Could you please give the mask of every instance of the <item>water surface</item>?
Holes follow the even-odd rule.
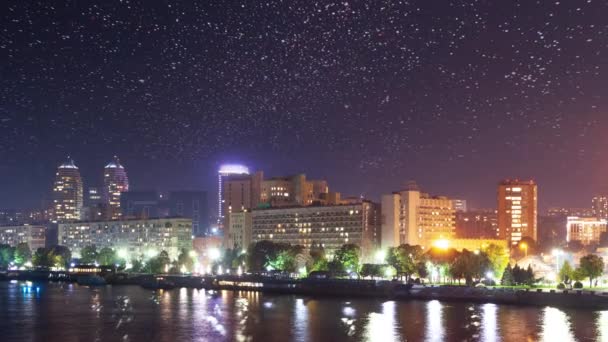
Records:
[[[497,305],[492,304],[448,303],[436,301],[392,301],[368,299],[340,299],[266,295],[255,292],[211,291],[191,289],[177,289],[169,291],[151,291],[135,286],[88,287],[62,283],[34,284],[22,282],[0,282],[0,341],[221,341],[381,341],[608,341],[608,311],[593,311]]]

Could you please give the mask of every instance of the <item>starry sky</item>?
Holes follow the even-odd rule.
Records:
[[[415,180],[428,192],[466,198],[472,207],[495,207],[496,182],[505,177],[534,178],[539,184],[539,206],[588,206],[592,195],[608,187],[608,2],[599,0],[513,1],[470,0],[348,1],[269,1],[49,0],[39,1],[5,0],[0,7],[0,208],[35,207],[49,195],[56,166],[70,154],[80,167],[86,186],[99,185],[104,164],[116,153],[127,168],[133,189],[207,189],[214,195],[216,170],[222,162],[242,162],[271,176],[302,172],[313,178],[327,178],[333,191],[377,199],[383,193],[399,189],[407,180]]]

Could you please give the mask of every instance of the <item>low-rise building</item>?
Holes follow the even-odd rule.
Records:
[[[604,219],[572,217],[568,217],[567,222],[567,242],[574,241],[580,241],[583,245],[596,244],[600,242],[600,237],[601,233],[606,232],[608,225],[608,221]]]
[[[261,209],[252,211],[252,242],[264,240],[303,246],[307,248],[314,246],[321,246],[330,254],[345,244],[356,244],[360,246],[364,256],[369,255],[380,243],[380,227],[379,206],[371,202],[362,200],[358,203],[345,205],[296,207],[284,208]]]
[[[170,258],[176,259],[182,249],[192,250],[192,220],[183,218],[163,218],[159,219],[99,221],[95,222],[77,222],[60,224],[58,230],[58,243],[71,249],[73,255],[78,256],[82,248],[93,244],[99,249],[107,247],[121,251],[128,255],[130,259],[138,258],[142,255],[151,255],[164,250],[169,254]]]
[[[0,244],[7,244],[14,247],[21,243],[27,243],[32,251],[34,251],[39,248],[44,248],[46,243],[45,235],[46,227],[38,225],[20,225],[16,226],[4,226],[0,227]]]

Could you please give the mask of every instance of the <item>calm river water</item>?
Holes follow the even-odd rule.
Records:
[[[548,308],[506,306],[490,304],[447,303],[435,301],[388,301],[368,299],[316,299],[294,296],[274,296],[251,292],[212,291],[185,289],[153,292],[134,286],[83,287],[73,284],[34,284],[22,282],[0,282],[0,341],[252,341],[379,341],[383,342],[396,341],[583,341],[608,340],[608,311],[601,312]]]

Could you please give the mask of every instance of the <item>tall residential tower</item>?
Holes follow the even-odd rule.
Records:
[[[538,212],[537,205],[537,186],[534,181],[504,180],[498,185],[498,237],[508,240],[511,246],[517,245],[522,238],[527,237],[537,240],[537,216]]]
[[[112,161],[105,166],[104,171],[104,178],[103,199],[108,211],[107,218],[114,220],[120,219],[122,214],[121,209],[120,197],[122,192],[127,192],[129,189],[129,182],[125,168],[120,163],[119,159],[115,156]]]
[[[68,158],[66,162],[60,165],[57,170],[53,188],[53,222],[63,222],[80,220],[83,206],[83,184],[79,170],[72,159]]]

